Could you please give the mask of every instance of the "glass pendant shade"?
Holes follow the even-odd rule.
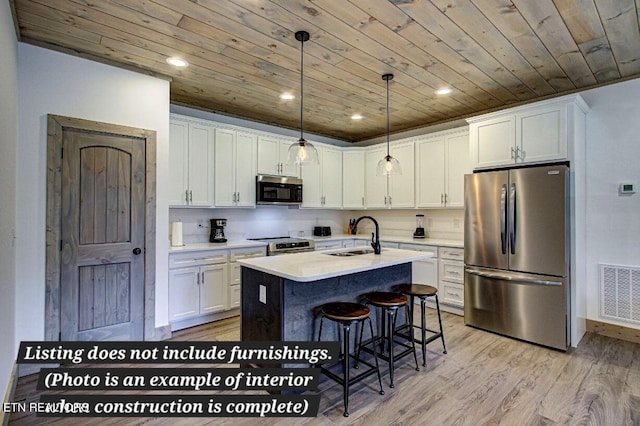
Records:
[[[300,166],[317,165],[319,164],[319,156],[316,148],[309,142],[304,139],[303,124],[303,117],[304,81],[303,77],[304,61],[304,55],[303,51],[304,47],[304,42],[308,41],[310,37],[309,33],[305,31],[299,31],[295,33],[295,39],[301,42],[301,62],[300,85],[300,139],[289,147],[287,157],[287,164],[291,165],[295,164]]]
[[[390,137],[389,114],[389,81],[393,79],[393,74],[383,74],[382,79],[386,81],[386,115],[387,137],[387,155],[380,160],[377,165],[376,172],[377,176],[401,175],[402,173],[399,161],[390,155]]]
[[[402,175],[401,168],[399,161],[395,158],[389,155],[387,155],[378,162],[376,170],[376,174],[379,176],[394,175]]]
[[[288,164],[307,165],[319,165],[319,158],[317,150],[311,143],[303,139],[291,144],[288,150],[287,161]]]

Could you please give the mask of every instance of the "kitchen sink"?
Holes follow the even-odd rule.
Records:
[[[333,256],[343,257],[347,257],[360,255],[373,253],[375,251],[372,249],[358,249],[354,250],[336,252],[324,253],[325,254]]]

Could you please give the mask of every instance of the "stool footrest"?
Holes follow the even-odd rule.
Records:
[[[394,340],[394,344],[398,344],[408,349],[406,349],[397,353],[394,350],[394,360],[398,360],[408,355],[413,353],[413,347],[408,345],[404,342],[401,342],[395,339]],[[362,343],[360,350],[366,352],[370,354],[374,354],[374,349],[366,346],[374,342],[375,341],[370,339]],[[389,356],[382,352],[376,352],[377,356],[385,361],[389,362]],[[379,344],[376,338],[375,344]],[[410,340],[407,336],[407,340],[411,341]]]
[[[349,376],[349,384],[354,384],[368,377],[376,372],[376,366],[364,360],[360,359],[358,361],[359,364],[364,364],[370,368],[354,376]],[[341,363],[335,363],[326,367],[324,366],[319,367],[322,373],[342,385],[345,383],[344,378],[331,371],[330,367],[338,366]],[[353,355],[349,355],[353,359],[358,359]]]

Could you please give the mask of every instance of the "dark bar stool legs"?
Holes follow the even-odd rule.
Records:
[[[397,287],[400,292],[410,297],[410,302],[412,307],[411,312],[410,321],[408,325],[410,338],[414,340],[413,331],[414,328],[413,309],[415,297],[420,298],[421,322],[420,326],[421,332],[421,343],[423,359],[423,366],[426,366],[426,345],[432,341],[441,338],[443,346],[443,353],[447,354],[444,337],[438,297],[436,288],[428,285],[416,284],[403,284]],[[426,327],[426,301],[430,296],[435,298],[439,327],[439,331],[435,331],[431,330]],[[425,336],[427,331],[434,334],[428,338]]]
[[[379,342],[382,352],[379,356],[389,362],[390,385],[391,389],[395,387],[395,361],[413,352],[416,365],[416,371],[419,371],[416,348],[415,347],[415,339],[411,339],[411,346],[407,346],[401,342],[396,342],[394,339],[396,335],[396,322],[398,309],[403,306],[408,309],[406,296],[398,293],[384,292],[373,292],[366,295],[368,305],[374,306],[382,309],[381,324],[381,335],[371,339],[372,350],[365,346],[361,349],[370,352],[375,352]],[[407,348],[396,356],[394,352],[394,343],[398,343]],[[384,356],[385,346],[388,341],[388,356]]]
[[[342,326],[341,350],[343,375],[342,377],[338,376],[325,367],[321,367],[321,371],[328,377],[343,385],[344,414],[345,418],[349,416],[348,406],[350,389],[350,385],[360,381],[374,372],[377,372],[378,380],[380,387],[380,394],[384,395],[381,377],[377,355],[375,350],[373,354],[375,362],[374,366],[365,361],[360,360],[360,348],[362,340],[364,321],[368,321],[372,337],[374,332],[372,322],[369,315],[370,311],[369,308],[363,305],[354,303],[330,303],[322,306],[321,312],[322,316],[320,322],[318,340],[320,342],[322,335],[323,323],[325,318],[336,322]],[[355,356],[350,355],[350,338],[351,324],[361,325],[360,339],[357,347]],[[354,367],[358,369],[358,362],[366,363],[370,368],[352,379],[350,376],[350,361],[351,356],[355,358],[355,363]],[[357,338],[357,327],[355,335]]]

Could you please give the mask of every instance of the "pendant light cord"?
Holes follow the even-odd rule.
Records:
[[[391,156],[390,155],[390,150],[389,146],[390,142],[389,133],[390,133],[389,116],[389,78],[387,78],[386,81],[386,113],[386,118],[387,124],[386,122],[387,132],[387,157]]]
[[[303,132],[303,107],[304,85],[303,79],[304,71],[304,37],[301,37],[301,58],[300,87],[300,141],[304,141]]]

